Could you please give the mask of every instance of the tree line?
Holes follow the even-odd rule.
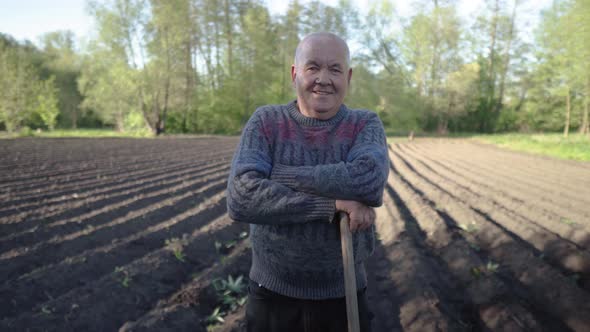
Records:
[[[360,11],[348,0],[342,0],[334,7],[318,1],[291,0],[284,15],[272,15],[263,1],[254,0],[113,0],[108,2],[88,1],[88,9],[96,23],[96,29],[88,42],[78,48],[73,33],[61,31],[45,34],[37,47],[29,42],[21,43],[0,33],[0,128],[13,132],[24,126],[46,129],[109,126],[119,130],[148,130],[153,133],[197,133],[236,134],[258,105],[286,103],[294,98],[290,70],[296,45],[305,34],[316,31],[332,31],[347,39],[353,50],[353,75],[351,91],[345,102],[350,106],[372,109],[379,113],[389,133],[404,133],[410,131],[450,132],[563,131],[566,136],[572,129],[588,134],[590,89],[590,3],[586,0],[557,0],[541,14],[540,22],[531,41],[523,40],[519,23],[534,2],[522,0],[486,0],[486,10],[471,23],[458,15],[457,1],[448,0],[416,0],[413,4],[418,10],[410,17],[399,17],[391,0],[376,1],[365,11]]]

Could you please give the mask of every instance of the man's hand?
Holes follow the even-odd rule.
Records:
[[[374,209],[356,201],[346,200],[335,200],[335,207],[337,211],[342,211],[348,214],[350,220],[349,225],[351,232],[355,232],[358,230],[364,230],[369,228],[374,223],[376,216]]]

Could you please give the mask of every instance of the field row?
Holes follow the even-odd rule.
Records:
[[[25,159],[4,146],[0,151],[9,151],[0,162],[0,169],[23,165],[21,170],[8,173],[0,214],[0,297],[9,300],[0,302],[0,331],[33,329],[102,331],[179,330],[204,331],[217,320],[216,331],[244,331],[244,279],[237,282],[235,298],[220,295],[221,280],[232,282],[239,276],[247,277],[250,259],[247,225],[232,222],[226,214],[225,187],[236,138],[201,138],[186,140],[94,140],[63,142],[54,155],[47,153]],[[377,210],[378,243],[375,253],[367,262],[369,283],[368,296],[374,315],[374,331],[586,331],[590,323],[590,197],[587,184],[590,172],[588,165],[519,154],[461,140],[421,140],[390,146],[390,172],[384,196],[384,205]],[[22,151],[44,150],[38,140],[22,141]],[[218,307],[224,312],[223,324],[213,315]],[[38,162],[25,167],[23,160]]]
[[[1,329],[97,330],[135,329],[156,324],[149,317],[184,313],[193,315],[187,323],[205,328],[205,319],[218,303],[212,281],[230,275],[245,275],[249,266],[248,244],[244,239],[248,226],[231,222],[225,212],[225,191],[230,160],[237,141],[233,139],[220,145],[214,140],[190,141],[191,151],[177,150],[174,142],[168,142],[167,153],[175,158],[166,163],[164,158],[137,168],[135,162],[121,158],[119,163],[95,169],[55,172],[38,191],[25,190],[16,183],[11,188],[11,199],[0,212],[0,274],[4,275],[0,289],[0,296],[5,299],[0,305]],[[147,159],[146,150],[138,146],[137,159]],[[104,174],[112,170],[111,174],[95,179],[95,174]],[[125,308],[113,315],[111,308]],[[100,164],[92,159],[88,164]],[[45,160],[40,165],[53,162]],[[145,149],[151,142],[145,141]]]
[[[532,173],[514,174],[511,169],[526,169],[528,163],[514,164],[510,167],[487,167],[504,151],[492,150],[468,143],[420,141],[414,143],[392,145],[390,150],[391,172],[386,190],[385,203],[378,211],[378,229],[380,244],[372,270],[376,271],[377,289],[371,302],[383,303],[377,306],[380,330],[420,331],[425,330],[476,330],[489,329],[494,331],[563,330],[585,331],[590,324],[590,312],[588,288],[589,265],[587,224],[581,223],[563,223],[557,208],[566,204],[562,195],[555,195],[561,188],[543,192],[527,191],[522,183],[541,181]],[[396,311],[400,322],[387,318],[387,311]],[[581,216],[588,215],[588,209],[581,206],[574,212]],[[539,198],[554,204],[539,204]],[[502,181],[510,181],[513,186],[504,186]],[[479,159],[468,165],[480,153]]]

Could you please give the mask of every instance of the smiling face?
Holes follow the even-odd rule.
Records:
[[[348,49],[344,41],[335,35],[327,33],[318,33],[306,36],[297,47],[295,62],[291,69],[293,83],[297,92],[297,104],[301,113],[306,116],[323,120],[327,120],[336,115],[346,95],[352,74],[348,64]]]

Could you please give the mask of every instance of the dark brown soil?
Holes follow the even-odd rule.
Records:
[[[224,193],[231,158],[238,138],[219,137],[153,139],[24,139],[0,140],[0,331],[207,331],[206,319],[220,303],[213,286],[213,279],[247,275],[250,262],[249,242],[241,238],[249,226],[231,221],[226,214]],[[512,152],[463,140],[417,140],[390,146],[391,168],[383,205],[377,212],[378,243],[376,251],[369,261],[369,300],[375,314],[374,331],[590,331],[590,164],[562,161]],[[244,331],[244,306],[227,313],[224,324],[215,325],[215,331]],[[182,259],[177,258],[167,240],[182,239]]]

